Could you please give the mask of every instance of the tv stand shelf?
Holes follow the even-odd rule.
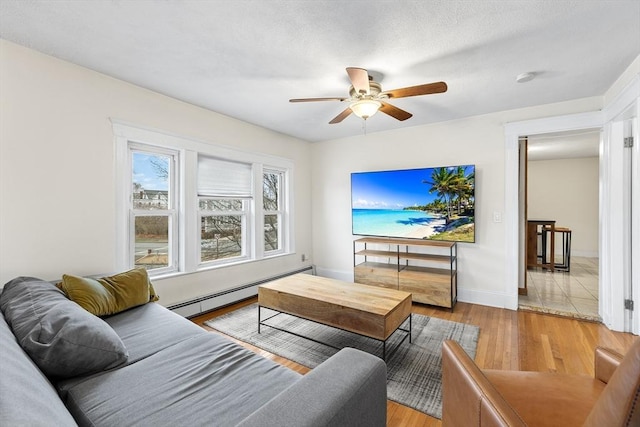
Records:
[[[365,237],[353,241],[354,271],[354,281],[358,283],[395,289],[410,292],[414,301],[453,309],[457,299],[457,243],[430,240]]]

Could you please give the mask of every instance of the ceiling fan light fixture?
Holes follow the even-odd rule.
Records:
[[[516,82],[519,83],[523,83],[528,82],[532,80],[536,77],[536,73],[532,72],[527,72],[519,74],[516,78]]]
[[[367,70],[355,67],[347,67],[347,73],[351,82],[348,98],[334,97],[290,99],[289,102],[339,101],[348,101],[350,105],[332,119],[328,124],[335,124],[340,123],[352,113],[365,121],[379,111],[399,121],[403,121],[411,118],[412,114],[387,102],[386,100],[447,92],[448,87],[446,83],[442,81],[401,88],[383,92],[380,84],[372,79]]]
[[[378,101],[370,99],[363,99],[350,104],[350,108],[355,115],[365,120],[373,115],[381,108],[382,104]]]

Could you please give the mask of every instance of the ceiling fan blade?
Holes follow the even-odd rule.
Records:
[[[386,91],[383,94],[389,95],[389,98],[398,98],[415,96],[431,94],[440,93],[446,92],[448,88],[445,82],[436,82],[434,83],[426,84]]]
[[[387,103],[381,101],[382,107],[378,110],[400,121],[406,120],[412,117],[412,114],[406,111]]]
[[[294,99],[290,99],[289,102],[307,102],[326,101],[343,101],[347,99],[348,98],[328,97],[326,98],[312,98]]]
[[[337,116],[328,123],[330,124],[334,124],[339,123],[342,121],[352,113],[352,109],[348,108],[343,111]]]
[[[369,76],[367,70],[361,68],[353,67],[347,67],[346,70],[348,74],[352,84],[357,93],[363,93],[367,95],[370,95]]]

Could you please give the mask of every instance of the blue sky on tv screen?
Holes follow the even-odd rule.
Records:
[[[352,191],[352,209],[400,209],[413,206],[421,206],[430,203],[438,198],[436,192],[430,193],[432,179],[431,175],[436,168],[424,168],[419,169],[384,171],[352,173],[351,177]],[[474,171],[474,165],[464,166],[466,176]],[[454,169],[459,166],[453,166],[446,169]]]

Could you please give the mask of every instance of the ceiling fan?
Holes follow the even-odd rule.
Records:
[[[349,89],[349,97],[305,98],[288,100],[293,102],[338,101],[350,103],[348,107],[328,123],[331,124],[339,123],[352,113],[365,120],[380,111],[398,120],[403,121],[410,118],[413,114],[385,102],[391,99],[447,92],[447,86],[445,82],[437,82],[402,88],[383,92],[380,83],[374,81],[365,69],[350,66],[346,70],[352,84]]]

